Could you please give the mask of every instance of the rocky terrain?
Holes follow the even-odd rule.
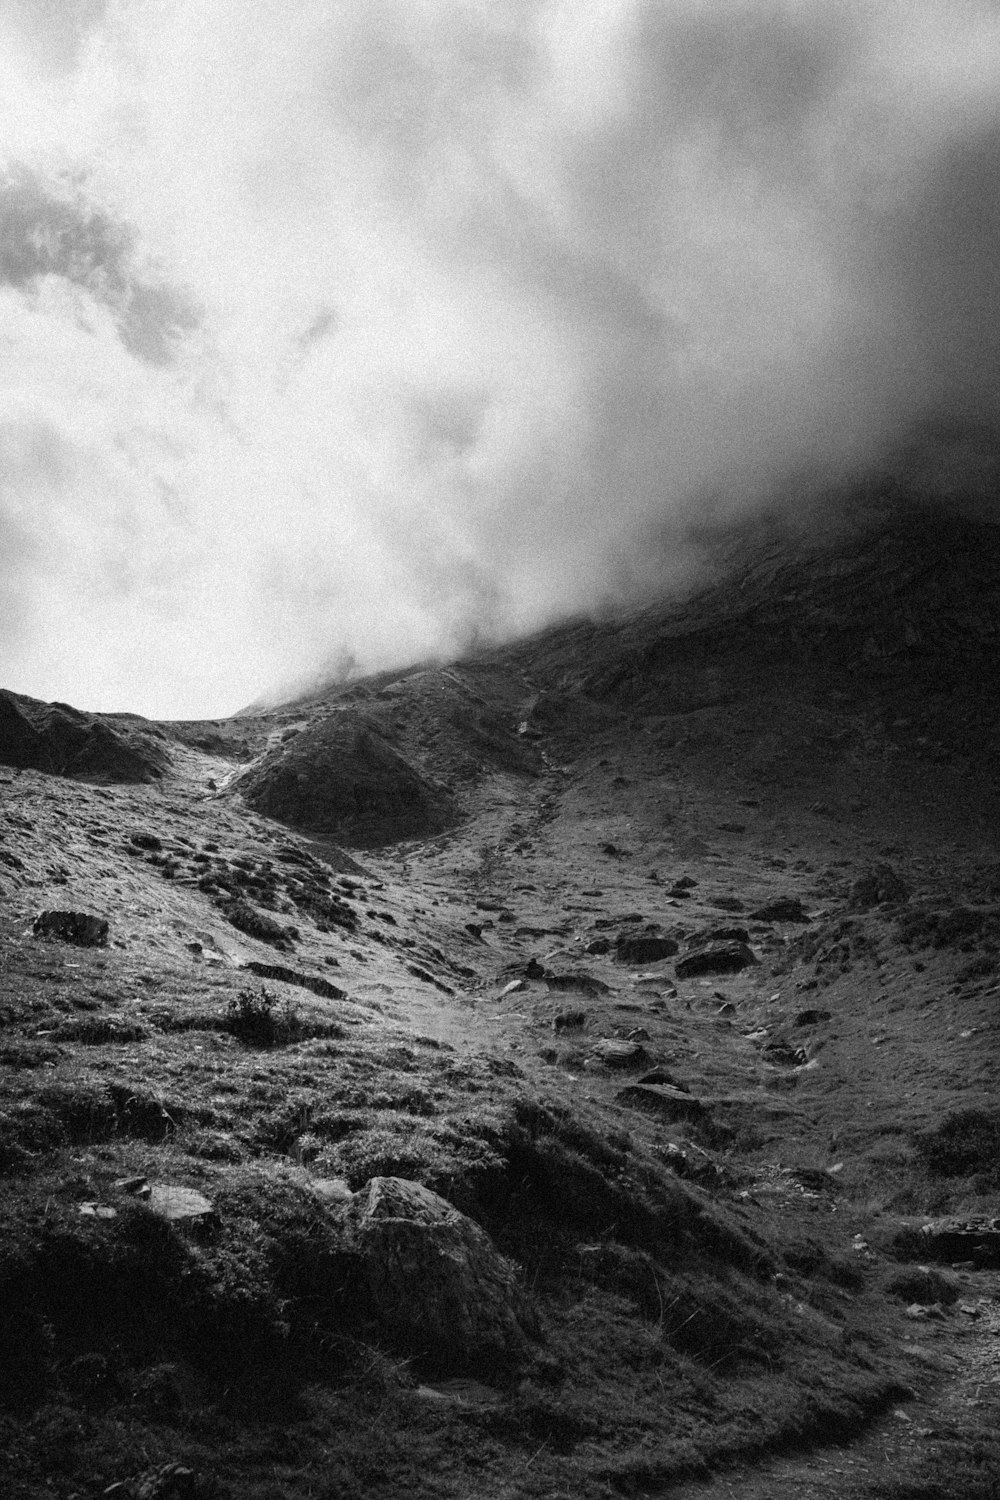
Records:
[[[14,1497],[551,1497],[642,1495],[985,1500],[1000,1487],[1000,1113],[995,1090],[1000,924],[997,527],[979,519],[867,497],[860,513],[828,512],[800,532],[779,523],[705,538],[706,575],[690,598],[621,620],[573,624],[457,662],[380,675],[220,722],[155,724],[0,694],[0,1419],[4,1494]]]

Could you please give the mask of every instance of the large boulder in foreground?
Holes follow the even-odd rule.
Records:
[[[518,1363],[526,1355],[530,1338],[538,1333],[536,1318],[515,1266],[498,1252],[486,1232],[444,1199],[415,1181],[393,1177],[374,1177],[340,1211],[339,1241],[351,1310],[375,1325],[384,1341],[438,1373],[498,1373]]]
[[[438,833],[456,818],[449,794],[419,774],[366,720],[350,710],[335,711],[288,742],[274,747],[240,777],[239,787],[251,807],[316,837],[364,847]]]

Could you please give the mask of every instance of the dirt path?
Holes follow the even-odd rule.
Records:
[[[722,1472],[708,1480],[684,1483],[668,1490],[671,1500],[821,1500],[874,1500],[885,1493],[886,1484],[926,1481],[943,1469],[954,1482],[961,1456],[974,1445],[976,1430],[996,1431],[1000,1413],[1000,1274],[980,1273],[966,1276],[964,1294],[955,1310],[941,1318],[915,1323],[909,1354],[913,1366],[915,1398],[893,1408],[853,1443],[833,1445]],[[960,1489],[941,1489],[942,1496],[963,1493]]]

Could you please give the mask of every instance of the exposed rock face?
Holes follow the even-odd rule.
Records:
[[[44,910],[34,920],[32,930],[35,936],[50,937],[79,946],[90,947],[106,947],[108,942],[109,926],[108,920],[92,915],[73,911],[55,910]]]
[[[362,1315],[375,1321],[384,1339],[442,1374],[507,1368],[525,1355],[529,1337],[537,1332],[535,1316],[514,1266],[500,1255],[484,1231],[440,1196],[412,1180],[376,1176],[357,1192],[342,1212],[341,1244],[345,1259],[349,1292]]]
[[[632,1068],[641,1068],[649,1063],[649,1055],[641,1044],[635,1041],[611,1039],[606,1038],[598,1041],[593,1050],[591,1061],[610,1069],[626,1070]]]
[[[750,948],[744,943],[736,941],[710,945],[686,956],[675,964],[676,977],[683,979],[701,975],[733,973],[756,964],[758,961]]]
[[[953,1218],[932,1221],[922,1226],[920,1233],[920,1256],[927,1261],[951,1263],[969,1261],[979,1266],[1000,1266],[1000,1219],[981,1216],[967,1218]]]
[[[47,704],[0,689],[0,762],[14,767],[98,782],[146,782],[160,778],[169,764],[169,756],[158,741],[159,733],[129,723],[109,724],[105,720],[60,703]]]
[[[344,711],[330,716],[287,743],[275,747],[241,777],[239,785],[247,800],[255,809],[314,835],[365,847],[440,832],[456,815],[449,794],[424,778],[358,715]]]

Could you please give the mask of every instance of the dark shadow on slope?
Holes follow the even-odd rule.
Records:
[[[363,717],[344,710],[305,730],[292,741],[274,747],[237,782],[248,803],[258,811],[315,836],[368,847],[439,832],[458,818],[452,798],[444,788],[421,776]]]

